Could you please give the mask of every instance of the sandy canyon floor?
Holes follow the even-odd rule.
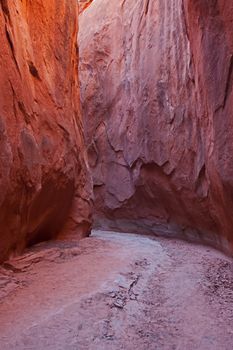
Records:
[[[111,350],[174,349],[233,350],[233,261],[213,249],[179,241],[129,234],[95,231],[90,237],[78,242],[73,237],[66,241],[42,243],[30,249],[22,256],[5,263],[0,269],[0,350],[38,350],[42,349],[65,350]]]

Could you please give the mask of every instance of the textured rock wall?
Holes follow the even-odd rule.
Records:
[[[26,245],[55,236],[64,229],[67,233],[70,229],[80,235],[87,234],[91,223],[90,210],[91,187],[83,141],[83,133],[80,115],[79,94],[77,74],[77,20],[78,10],[76,0],[67,1],[63,0],[40,1],[14,0],[16,1],[0,0],[0,35],[1,39],[0,52],[0,210],[0,260],[5,259],[12,252],[20,250]]]
[[[138,0],[111,1],[105,0],[96,0],[80,17],[80,58],[81,94],[89,159],[93,174],[96,201],[95,216],[98,226],[130,231],[151,232],[210,242],[227,250],[231,249],[233,222],[232,208],[233,196],[233,119],[231,107],[232,103],[232,62],[233,6],[226,1]]]
[[[83,13],[82,12],[89,7],[93,0],[78,0],[79,6],[79,13]]]

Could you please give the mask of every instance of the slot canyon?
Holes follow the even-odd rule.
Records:
[[[0,57],[0,340],[0,350],[134,350],[232,350],[233,335],[233,114],[233,4],[227,0],[0,0],[0,26],[1,34]]]

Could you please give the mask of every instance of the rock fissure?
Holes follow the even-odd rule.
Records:
[[[226,103],[226,102],[229,96],[232,89],[233,79],[233,55],[231,55],[229,63],[229,65],[227,77],[226,86],[224,94],[224,99],[222,107],[224,110]]]

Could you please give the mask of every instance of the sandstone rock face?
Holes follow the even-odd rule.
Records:
[[[91,4],[93,0],[78,0],[79,6],[79,13],[82,13],[86,8],[87,10],[87,7]]]
[[[233,26],[233,7],[226,0],[210,1],[154,0],[126,0],[122,1],[96,0],[80,17],[80,59],[81,93],[87,144],[90,163],[93,173],[96,202],[95,214],[98,226],[121,230],[158,233],[211,242],[228,250],[232,250],[233,228],[233,120],[232,109],[233,97],[232,88],[233,46],[232,42]]]
[[[16,1],[0,0],[0,29],[1,33],[0,58],[0,163],[0,260],[5,259],[9,254],[35,242],[53,237],[63,230],[73,230],[81,235],[87,234],[91,223],[90,208],[91,188],[86,156],[84,150],[82,125],[80,115],[79,95],[77,73],[77,20],[78,10],[76,0],[67,1],[63,0],[39,1],[14,0]]]

